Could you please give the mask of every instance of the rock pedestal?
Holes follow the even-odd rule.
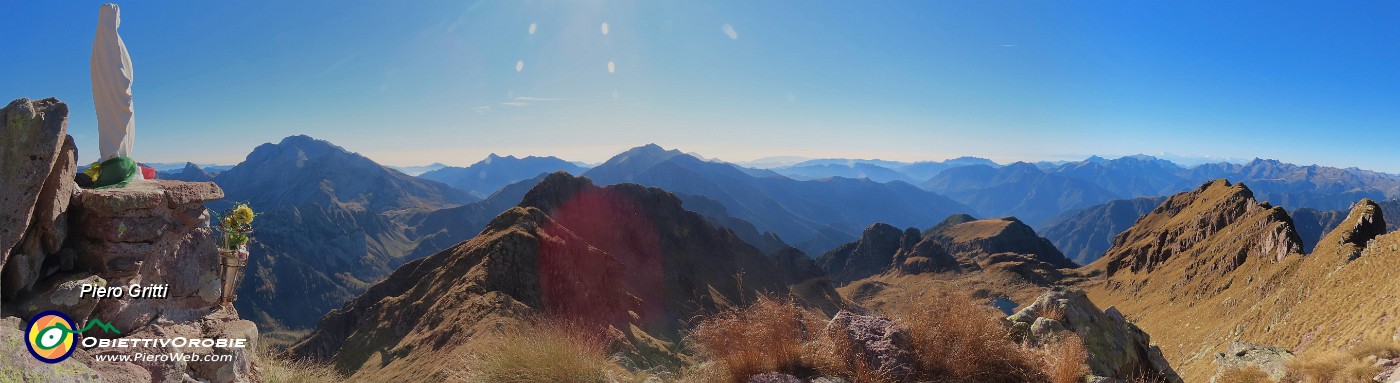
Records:
[[[164,288],[165,298],[138,298],[127,296],[100,300],[92,315],[124,330],[120,337],[165,339],[179,337],[190,339],[231,338],[249,339],[248,347],[220,349],[197,347],[151,346],[139,349],[90,349],[91,354],[117,353],[217,355],[234,354],[233,360],[220,362],[170,360],[133,362],[149,375],[131,381],[182,381],[188,378],[211,382],[247,382],[252,375],[252,358],[258,331],[252,322],[240,319],[234,310],[216,307],[220,294],[220,267],[215,235],[209,225],[209,214],[203,203],[223,198],[223,191],[212,182],[135,181],[124,187],[80,192],[74,203],[75,240],[80,256],[77,263],[95,272],[110,285],[132,293],[132,286]],[[123,371],[107,371],[114,375],[125,375],[131,372]],[[94,332],[97,337],[119,336]],[[100,373],[110,368],[96,365]]]
[[[191,321],[208,314],[215,305],[220,294],[219,263],[214,234],[208,224],[208,214],[203,202],[221,199],[224,192],[211,182],[191,183],[175,181],[136,181],[124,187],[99,190],[85,190],[76,198],[74,216],[79,263],[91,269],[109,285],[127,290],[134,285],[143,287],[168,286],[168,296],[160,299],[126,297],[102,300],[94,314],[119,328],[133,329],[152,322],[158,317],[177,322]]]

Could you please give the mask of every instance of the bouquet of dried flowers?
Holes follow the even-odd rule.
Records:
[[[240,259],[247,259],[248,253],[246,245],[251,240],[252,223],[256,216],[252,209],[245,203],[239,203],[232,208],[224,211],[219,220],[218,229],[223,235],[218,246],[222,253],[234,253]]]

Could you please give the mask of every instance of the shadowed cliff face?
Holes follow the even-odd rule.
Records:
[[[540,194],[527,195],[524,204],[540,206],[551,212],[550,219],[543,227],[540,234],[547,239],[577,238],[587,242],[591,246],[579,247],[576,242],[563,240],[542,240],[538,261],[541,301],[547,312],[589,323],[620,326],[630,321],[629,314],[635,314],[643,324],[659,324],[664,315],[665,286],[660,238],[647,214],[635,201],[620,194],[587,187],[580,183],[574,191],[552,195],[574,195],[566,200],[540,202]],[[613,300],[596,298],[624,291],[633,299]]]
[[[334,362],[340,370],[368,379],[421,378],[472,345],[478,333],[537,314],[600,326],[626,345],[623,351],[638,360],[661,361],[679,353],[681,334],[691,317],[750,301],[762,293],[786,293],[812,276],[790,271],[725,229],[715,227],[702,216],[682,209],[679,198],[662,190],[627,184],[598,187],[585,178],[555,172],[527,192],[520,204],[496,217],[479,235],[450,249],[406,264],[344,307],[324,316],[314,333],[290,350],[297,355]],[[816,283],[821,288],[797,292],[819,308],[840,308],[829,284]],[[811,264],[793,270],[812,270]]]

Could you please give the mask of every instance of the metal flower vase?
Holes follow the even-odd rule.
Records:
[[[219,304],[223,306],[230,306],[237,298],[237,289],[244,274],[244,270],[248,263],[248,252],[246,244],[242,244],[233,249],[219,248],[220,260],[220,271],[221,289]],[[246,235],[251,233],[251,230],[239,233]]]

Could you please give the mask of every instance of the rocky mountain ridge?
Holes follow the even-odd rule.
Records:
[[[1345,217],[1306,254],[1291,216],[1281,208],[1258,202],[1245,184],[1217,180],[1171,197],[1116,238],[1114,245],[1104,257],[1082,270],[1094,276],[1081,282],[1095,302],[1114,305],[1148,332],[1157,336],[1166,357],[1190,381],[1204,381],[1216,372],[1211,356],[1237,342],[1280,346],[1300,353],[1334,350],[1362,340],[1391,339],[1400,323],[1390,319],[1400,315],[1393,306],[1373,304],[1400,296],[1400,288],[1387,277],[1398,268],[1392,260],[1398,255],[1400,237],[1386,232],[1384,212],[1378,203],[1364,199],[1355,203]]]
[[[442,252],[406,264],[358,298],[323,318],[316,331],[290,350],[293,354],[334,363],[340,370],[354,373],[354,378],[387,379],[428,376],[442,366],[455,348],[465,347],[498,323],[515,322],[528,315],[560,316],[604,327],[628,346],[627,353],[635,361],[657,363],[677,354],[684,318],[753,299],[760,292],[787,293],[795,285],[808,286],[801,293],[819,307],[840,307],[831,285],[801,283],[806,276],[792,274],[728,230],[716,228],[701,215],[684,210],[678,197],[662,190],[630,184],[596,187],[588,179],[554,172],[532,188],[517,206],[496,217],[480,235]],[[612,222],[605,227],[595,222]]]

